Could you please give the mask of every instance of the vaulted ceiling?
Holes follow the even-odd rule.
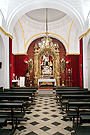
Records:
[[[33,10],[25,14],[28,16],[28,17],[36,21],[41,22],[45,22],[46,18],[46,8],[42,8],[42,9]],[[66,15],[64,12],[54,9],[48,8],[47,11],[47,21],[50,22],[56,21],[61,19],[62,18]]]

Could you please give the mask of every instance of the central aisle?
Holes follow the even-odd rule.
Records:
[[[65,112],[61,109],[59,104],[56,101],[54,96],[41,96],[43,97],[37,96],[35,100],[35,105],[32,105],[29,107],[30,111],[26,112],[25,117],[26,119],[27,117],[27,121],[26,123],[24,122],[22,123],[21,121],[20,123],[17,130],[15,131],[15,135],[20,135],[18,134],[23,135],[71,135],[71,132],[73,132],[72,123],[73,122],[68,119],[67,120],[63,119],[63,117],[65,114]]]

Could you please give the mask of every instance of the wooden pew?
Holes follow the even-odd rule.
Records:
[[[56,92],[67,91],[88,91],[88,89],[56,89]]]
[[[67,89],[81,89],[81,87],[53,87],[53,90],[60,89],[64,89],[62,90]]]
[[[11,91],[6,91],[8,92],[4,91],[2,92],[0,92],[0,95],[15,95],[20,96],[18,95],[23,96],[28,96],[32,98],[33,98],[32,93],[33,92],[23,92],[19,91],[21,92]]]
[[[90,123],[90,112],[83,112],[85,113],[80,113],[80,121],[81,125],[83,123]]]
[[[78,94],[65,95],[62,95],[62,99],[75,99],[73,100],[77,99],[75,100],[80,99],[90,99],[90,93],[86,92],[88,93],[83,93],[82,95],[80,94],[76,95]]]
[[[36,92],[36,89],[5,89],[2,91],[21,91],[26,92],[24,91],[29,92]]]
[[[5,118],[5,115],[6,115],[6,118],[9,117],[13,118],[12,119],[12,129],[17,127],[17,122],[18,118],[23,117],[24,117],[25,113],[24,109],[23,102],[0,102],[0,108],[6,109],[4,108],[10,108],[11,111],[9,113],[5,112],[4,114],[4,112],[0,112],[0,117]],[[14,109],[15,108],[21,108],[21,112],[19,113],[14,112],[13,108]],[[14,128],[14,120],[13,122],[14,118],[16,118],[16,125]],[[6,113],[6,114],[5,114],[5,113]]]
[[[74,95],[76,94],[66,95],[62,95],[62,100],[66,100],[67,100],[66,105],[66,110],[67,112],[68,102],[69,101],[80,101],[78,100],[86,101],[90,101],[90,92],[88,95],[88,92],[81,95],[81,94],[76,95],[78,94]],[[62,101],[62,102],[63,102],[64,101]],[[69,108],[68,109],[69,111]]]
[[[12,87],[9,89],[34,89],[38,90],[38,87]]]
[[[59,98],[60,97],[62,93],[63,95],[63,91],[65,93],[69,92],[70,94],[70,92],[73,93],[73,90],[75,92],[79,91],[77,92],[84,91],[88,91],[88,89],[80,89],[76,88],[78,89],[74,88],[72,90],[71,86],[69,90],[68,88],[66,89],[56,89],[56,99],[59,94]]]
[[[36,89],[5,89],[2,91],[7,92],[23,92],[21,93],[26,92],[27,93],[28,92],[32,92],[32,97],[36,98],[35,97]]]
[[[80,90],[76,91],[72,91],[74,90],[70,91],[61,91],[57,92],[58,97],[59,95],[59,101],[62,96],[63,95],[70,94],[68,95],[77,94],[83,94],[88,93],[88,90],[83,91],[85,90],[80,91],[82,90],[78,91]]]
[[[14,101],[12,100],[17,101],[29,101],[29,99],[30,101],[29,96],[21,96],[9,95],[0,95],[0,100],[3,100]]]
[[[77,127],[78,125],[78,120],[80,111],[80,107],[87,107],[87,106],[90,107],[90,102],[80,102],[76,101],[78,102],[68,102],[68,106],[70,107],[71,106],[77,106]],[[74,117],[72,118],[74,119]],[[87,109],[88,108],[86,108],[86,109]],[[73,121],[74,121],[75,120],[73,120]]]
[[[5,115],[6,116],[0,117],[0,127],[5,126],[7,126],[7,116]]]

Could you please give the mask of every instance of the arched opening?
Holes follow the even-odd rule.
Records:
[[[0,37],[0,86],[4,87],[5,83],[4,85],[5,73],[5,50],[3,40],[1,36]],[[3,78],[3,79],[2,80],[2,78]]]
[[[37,57],[36,55],[37,58],[35,58],[35,44],[39,45],[39,44],[43,38],[44,37],[40,38],[39,38],[34,41],[29,45],[27,53],[28,54],[27,57],[28,60],[32,59],[33,63],[32,64],[33,69],[30,74],[30,80],[32,81],[33,85],[37,85],[37,79],[42,77],[46,78],[44,77],[48,78],[46,77],[55,78],[57,76],[56,67],[57,69],[59,68],[59,73],[61,77],[62,78],[58,78],[60,79],[59,85],[63,84],[62,83],[62,80],[66,81],[65,80],[65,67],[63,67],[63,72],[61,68],[61,71],[60,68],[61,60],[64,59],[65,61],[66,57],[66,50],[63,44],[58,40],[54,38],[52,38],[52,40],[55,46],[57,43],[59,47],[58,49],[59,49],[57,54],[55,54],[54,50],[53,50],[50,48],[43,49],[39,49],[38,54],[36,52]],[[47,64],[48,62],[48,66],[46,65],[47,68],[51,69],[50,66],[51,61],[52,63],[51,67],[53,68],[53,69],[51,73],[47,73],[43,72],[43,75],[42,72],[42,59],[44,60],[45,57],[43,56],[47,55],[48,59]],[[36,78],[37,78],[35,82],[35,73],[36,73]],[[38,70],[37,72],[33,72],[36,70]],[[59,60],[59,63],[56,61]],[[47,74],[48,74],[50,75],[48,76]],[[35,67],[36,65],[36,69]],[[59,57],[61,58],[58,58]],[[59,67],[58,66],[59,64]]]
[[[88,89],[90,89],[90,40],[89,40],[87,48],[87,63],[88,75]]]
[[[16,8],[13,13],[14,14],[11,14],[8,20],[7,24],[8,28],[8,32],[11,33],[12,33],[14,27],[18,19],[26,13],[28,12],[36,9],[47,8],[47,7],[50,8],[62,11],[63,12],[70,16],[72,19],[73,20],[74,20],[77,25],[78,29],[80,33],[83,31],[84,27],[83,28],[84,24],[83,20],[79,13],[75,12],[77,11],[73,9],[75,8],[72,9],[72,8],[73,7],[68,4],[67,6],[67,2],[63,1],[61,1],[57,3],[57,1],[51,1],[53,2],[47,1],[42,1],[44,2],[40,1],[34,2],[35,1],[31,2],[27,1],[23,3],[22,2],[22,7],[21,5]]]

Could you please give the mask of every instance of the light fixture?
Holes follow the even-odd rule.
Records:
[[[46,18],[46,33],[45,31],[46,35],[43,39],[42,37],[40,44],[39,42],[39,47],[44,49],[45,48],[51,48],[52,47],[53,48],[59,46],[56,44],[55,46],[54,43],[53,44],[52,39],[49,37],[48,36],[49,32],[48,31],[48,9],[46,8],[45,10],[46,16],[45,20]]]

